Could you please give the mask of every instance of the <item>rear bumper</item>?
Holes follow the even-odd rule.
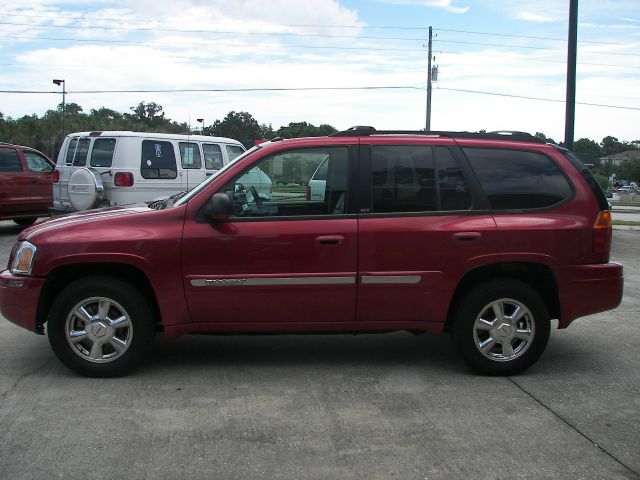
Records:
[[[605,264],[581,265],[558,267],[553,268],[558,287],[561,310],[559,321],[559,328],[565,328],[578,317],[584,316],[616,308],[621,303],[623,292],[623,266],[614,262]]]
[[[7,269],[0,273],[0,313],[8,320],[22,327],[34,332],[40,333],[37,327],[36,314],[38,302],[41,290],[44,283],[44,279],[11,275]]]

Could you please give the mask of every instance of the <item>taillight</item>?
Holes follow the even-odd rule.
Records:
[[[599,254],[606,254],[610,251],[612,232],[612,220],[610,211],[601,211],[596,220],[593,227],[593,252]]]
[[[53,183],[58,183],[60,179],[60,171],[57,169],[55,169],[52,173],[52,179]]]
[[[307,185],[306,190],[306,200],[309,201],[311,200],[311,190],[310,186]]]
[[[132,187],[134,184],[134,175],[130,172],[117,172],[114,177],[114,185],[118,187]]]

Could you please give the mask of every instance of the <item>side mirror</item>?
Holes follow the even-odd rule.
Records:
[[[214,221],[218,221],[227,220],[233,213],[233,204],[230,196],[226,193],[215,193],[209,200],[206,206],[205,213],[208,218]]]

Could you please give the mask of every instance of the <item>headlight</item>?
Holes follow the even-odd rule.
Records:
[[[36,253],[36,247],[29,242],[23,241],[17,245],[10,270],[13,275],[30,275],[31,273],[33,261]]]

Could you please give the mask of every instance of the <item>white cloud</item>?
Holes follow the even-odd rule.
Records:
[[[378,0],[385,3],[408,5],[413,5],[422,6],[430,8],[440,8],[445,10],[451,13],[461,14],[465,13],[469,10],[469,6],[457,6],[453,5],[455,0]]]
[[[544,23],[557,21],[553,16],[547,16],[538,14],[523,10],[517,13],[517,18],[521,20],[536,22],[540,22]]]

